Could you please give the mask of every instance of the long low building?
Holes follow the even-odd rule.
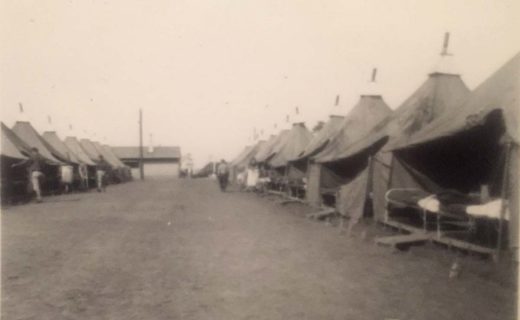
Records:
[[[143,153],[144,171],[145,177],[178,177],[180,172],[181,162],[181,151],[180,147],[172,146],[157,146],[155,147],[143,147]],[[139,177],[139,166],[140,156],[139,147],[129,146],[122,146],[118,147],[112,147],[115,154],[128,166],[132,169],[132,175],[135,179]]]

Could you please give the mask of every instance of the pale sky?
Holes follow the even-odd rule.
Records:
[[[451,32],[450,48],[457,69],[471,90],[519,51],[520,1],[443,0],[427,1],[407,0],[329,0],[325,1],[307,0],[217,0],[111,0],[56,0],[46,1],[0,0],[0,103],[3,121],[10,127],[21,117],[17,105],[22,102],[28,118],[39,132],[48,131],[47,117],[52,116],[52,126],[62,138],[70,134],[68,124],[73,124],[73,134],[81,138],[88,137],[113,145],[138,145],[138,109],[143,108],[145,144],[152,133],[154,145],[179,145],[184,153],[192,153],[196,166],[201,166],[210,159],[232,158],[246,145],[251,143],[253,128],[272,134],[274,122],[283,129],[286,115],[298,107],[309,129],[319,120],[326,120],[331,111],[336,95],[340,95],[341,106],[346,114],[365,89],[373,66],[378,68],[378,86],[388,104],[394,109],[423,82],[438,60],[444,32]]]

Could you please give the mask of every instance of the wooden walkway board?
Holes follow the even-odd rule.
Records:
[[[287,194],[283,192],[271,190],[268,190],[267,193],[274,195],[285,197]]]
[[[321,211],[313,213],[307,215],[307,218],[314,219],[322,219],[335,213],[336,212],[334,208],[328,208]]]
[[[375,241],[378,244],[392,246],[403,244],[409,244],[418,242],[422,242],[430,240],[433,236],[433,233],[410,233],[412,234],[402,235],[392,236],[376,238]]]
[[[483,254],[492,255],[496,255],[496,249],[484,247],[464,241],[449,237],[450,234],[463,233],[467,233],[467,230],[453,231],[443,231],[439,234],[433,231],[427,232],[422,229],[408,225],[407,224],[391,220],[381,222],[385,225],[410,232],[411,234],[385,237],[375,239],[376,244],[388,245],[393,246],[401,244],[425,241],[425,240],[429,240],[449,246],[464,250],[471,251]],[[412,240],[416,238],[420,239],[426,236],[426,239],[420,240]]]
[[[405,230],[413,234],[414,233],[425,233],[424,229],[415,227],[408,224],[392,220],[387,220],[389,221],[382,221],[383,224],[391,227],[396,228],[400,230]]]
[[[446,245],[456,247],[465,250],[477,252],[483,254],[492,255],[496,253],[496,249],[492,248],[488,248],[473,244],[463,241],[452,238],[444,237],[440,237],[433,239],[437,242],[442,243]]]
[[[305,201],[301,199],[297,198],[295,198],[289,197],[285,199],[280,201],[279,203],[282,205],[288,204],[291,203],[300,203],[305,204]]]

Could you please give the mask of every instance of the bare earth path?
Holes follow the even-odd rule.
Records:
[[[293,210],[252,194],[233,192],[221,194],[212,180],[162,180],[130,183],[111,187],[106,194],[90,193],[46,198],[46,203],[10,207],[2,212],[2,319],[259,319],[513,319],[515,295],[514,288],[469,271],[453,282],[448,280],[449,258],[443,259],[439,247],[396,254],[360,239],[348,239],[324,224],[307,220]]]

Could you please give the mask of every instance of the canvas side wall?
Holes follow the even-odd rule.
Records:
[[[520,149],[518,145],[513,145],[511,150],[509,170],[509,208],[510,212],[509,231],[509,245],[515,261],[519,261],[518,249],[520,245],[519,243],[520,239],[519,238],[520,220],[519,216],[520,212],[520,202],[519,176],[520,172],[519,168],[520,164]]]
[[[373,157],[372,164],[372,176],[370,177],[372,181],[372,190],[371,195],[373,206],[374,219],[377,221],[384,221],[385,213],[385,195],[388,189],[391,171],[391,167],[392,157],[391,153],[385,153],[379,152]]]
[[[301,179],[305,177],[307,173],[300,167],[293,164],[294,163],[289,163],[287,168],[288,178],[290,180],[297,180]]]
[[[391,189],[402,188],[423,190],[433,192],[440,189],[432,181],[425,176],[409,167],[398,158],[389,152],[379,152],[373,157],[372,182],[372,198],[374,214],[374,218],[378,221],[384,221],[386,207],[385,198],[387,191]]]
[[[320,183],[321,177],[321,173],[322,165],[315,163],[311,163],[308,167],[308,177],[306,197],[307,197],[307,202],[312,206],[319,207],[321,204]]]
[[[353,180],[342,186],[339,191],[338,197],[336,200],[336,210],[342,215],[350,218],[350,224],[355,224],[363,217],[365,205],[367,197],[368,185],[370,170],[369,166],[367,166]]]

